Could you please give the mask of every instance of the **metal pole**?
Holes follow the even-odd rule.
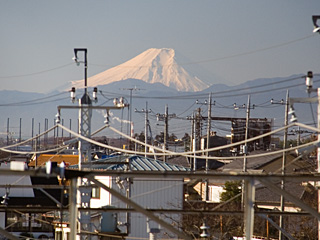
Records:
[[[193,114],[193,143],[192,141],[193,147],[194,157],[193,170],[196,171],[197,169],[197,164],[196,153],[195,153],[197,149],[197,141],[196,126],[196,118],[195,120],[196,116],[194,112]]]
[[[76,240],[77,230],[77,217],[78,213],[77,204],[77,185],[78,181],[77,178],[73,178],[71,179],[70,192],[69,201],[70,223],[70,240]]]
[[[7,121],[7,145],[9,145],[9,136],[10,132],[9,128],[10,118],[8,118]]]
[[[43,131],[47,131],[48,129],[48,120],[49,119],[45,118],[45,130]],[[44,143],[45,141],[45,146],[47,146],[48,142],[48,133],[46,133],[45,136],[45,140]]]
[[[72,129],[72,119],[70,117],[69,126],[70,130]],[[72,137],[71,132],[69,134],[69,138],[71,138]]]
[[[133,88],[129,89],[130,91],[130,98],[129,113],[129,131],[131,134],[132,127],[131,129],[131,124],[130,124],[132,121],[132,94]],[[128,140],[128,146],[130,146],[130,140]]]
[[[64,131],[62,128],[61,133],[62,143],[64,140]],[[64,126],[64,119],[61,120],[61,125]]]
[[[285,108],[285,118],[284,125],[287,126],[288,124],[288,116],[289,98],[289,92],[287,89]],[[283,157],[282,161],[281,174],[284,175],[285,175],[286,156],[286,152],[283,152]],[[281,193],[280,202],[280,211],[283,212],[284,212],[285,208],[285,202],[284,197]],[[287,148],[287,139],[288,129],[286,128],[284,132],[283,146],[283,150]],[[279,222],[279,226],[282,230],[284,224],[283,217],[284,216],[280,215]],[[283,234],[281,230],[279,232],[279,240],[282,240],[283,238]],[[281,189],[284,190],[285,188],[284,184],[284,180],[281,180]]]
[[[247,219],[252,216],[247,212],[250,212],[250,207],[247,203],[248,200],[245,198],[248,198],[248,191],[250,191],[251,190],[247,188],[249,184],[247,180],[243,180],[242,185],[242,202],[241,207],[244,211],[244,225],[245,235],[247,240],[251,239],[252,238],[247,238],[247,234],[251,233],[250,227],[251,228],[250,224],[253,224],[253,220],[252,222],[251,219]],[[249,133],[250,105],[250,96],[249,94],[248,98],[246,114],[246,118],[245,137],[245,144],[243,148],[244,157],[243,164],[243,172],[247,172],[247,157],[246,157],[248,149],[247,142]]]
[[[19,142],[21,142],[21,134],[22,122],[22,118],[20,118],[19,132]]]
[[[244,155],[243,170],[243,172],[246,172],[247,170],[247,159],[246,157],[248,150],[247,142],[249,133],[249,129],[250,115],[250,96],[249,94],[248,98],[246,114],[246,119],[245,136],[245,143],[243,151]]]
[[[166,103],[165,108],[165,117],[164,115],[165,121],[164,137],[164,150],[167,150],[168,148],[168,142],[167,144],[168,138],[168,106]],[[168,161],[167,160],[167,157],[165,152],[164,154],[164,162]]]
[[[318,128],[320,128],[320,88],[317,89],[318,105],[317,114],[318,124]],[[320,147],[318,147],[317,150],[317,172],[320,173]],[[317,182],[318,188],[318,211],[320,214],[320,187],[319,189],[320,182]],[[320,220],[318,220],[318,239],[320,239]],[[320,138],[319,133],[318,135],[318,141]]]
[[[208,118],[207,135],[207,149],[211,148],[210,147],[210,141],[211,123],[211,109],[212,99],[212,95],[210,92],[209,96],[208,113]],[[205,200],[208,201],[209,199],[209,186],[208,179],[206,179],[205,182]],[[209,161],[208,159],[209,153],[207,150],[206,154],[207,158],[206,157],[206,162],[205,171],[208,172],[209,168]]]
[[[34,118],[32,118],[31,134],[31,138],[33,138],[34,134]],[[34,139],[31,144],[32,144],[32,149],[34,149]]]
[[[148,147],[147,148],[148,140],[148,103],[146,100],[146,104],[145,119],[145,145],[146,143],[145,148],[145,157],[147,157]]]
[[[245,190],[246,188],[245,197],[245,206],[244,210],[245,230],[245,236],[246,240],[251,240],[253,235],[254,217],[254,207],[255,193],[254,180],[252,179],[245,181]]]
[[[39,121],[38,126],[38,136],[39,134],[38,140],[38,144],[40,150],[41,142],[40,134],[41,132],[41,125]]]
[[[91,123],[92,109],[89,107],[92,106],[92,100],[88,94],[87,87],[87,49],[74,49],[76,57],[78,51],[84,51],[84,94],[80,100],[79,98],[79,134],[86,137],[91,138]],[[79,138],[78,146],[79,163],[79,171],[83,167],[81,166],[82,162],[89,162],[89,170],[91,167],[91,144]],[[81,207],[86,208],[90,208],[91,190],[90,186],[90,182],[82,179],[81,183],[82,187],[80,190],[80,194],[81,196],[79,200]],[[80,214],[81,230],[91,231],[91,215],[90,211],[82,211]],[[81,108],[81,106],[87,106],[87,108]],[[91,239],[90,234],[86,238]],[[85,236],[81,236],[81,239],[85,239]]]
[[[53,132],[54,136],[53,134],[53,142],[55,145],[56,140],[55,142],[56,137],[56,133],[57,129],[56,127]],[[57,125],[56,124],[55,118],[53,121],[53,126]]]

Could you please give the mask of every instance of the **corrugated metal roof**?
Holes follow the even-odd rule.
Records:
[[[247,169],[257,169],[262,166],[279,158],[284,154],[280,153],[276,153],[278,154],[263,156],[261,156],[253,158],[248,158],[247,161]],[[243,167],[243,159],[235,159],[230,163],[220,168],[221,170],[226,169],[242,169]],[[262,151],[257,151],[253,153],[251,154],[265,153]]]
[[[123,155],[119,155],[110,158],[91,161],[91,163],[83,163],[80,165],[84,168],[88,168],[91,164],[91,169],[102,170],[127,170],[129,169],[133,171],[137,170],[140,171],[190,171],[191,169],[179,165],[171,164],[161,161],[141,156],[134,155],[128,156]],[[77,168],[79,165],[73,165],[72,168]]]

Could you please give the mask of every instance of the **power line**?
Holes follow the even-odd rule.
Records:
[[[126,135],[125,134],[110,126],[109,125],[109,129],[137,143],[145,146],[152,147],[160,153],[147,153],[148,155],[157,155],[159,156],[164,155],[194,157],[193,153],[194,154],[203,153],[211,151],[216,151],[244,144],[244,143],[254,141],[261,138],[280,132],[291,127],[298,126],[317,132],[319,131],[317,128],[311,127],[301,123],[296,122],[286,126],[277,129],[270,132],[266,133],[260,135],[249,139],[226,145],[203,150],[184,152],[179,152],[179,153],[167,150],[146,144],[136,139]],[[93,140],[89,138],[83,136],[75,132],[60,124],[58,124],[59,127],[74,135],[75,136],[93,144],[106,148],[125,153],[131,154],[147,154],[143,152],[133,151],[119,148],[110,146]],[[281,153],[295,150],[309,146],[319,144],[318,140],[311,142],[301,145],[297,146],[287,149],[283,149],[276,151],[259,154],[248,155],[247,158],[262,157]],[[243,159],[243,156],[233,156],[231,157],[208,157],[208,159],[222,160],[239,159]],[[197,156],[197,158],[207,158],[207,156]]]
[[[0,107],[13,106],[21,106],[32,105],[36,105],[44,103],[57,101],[62,100],[67,98],[61,98],[57,99],[49,100],[48,99],[62,95],[68,93],[65,91],[63,92],[49,96],[47,96],[31,100],[28,101],[18,102],[4,104],[0,104]],[[45,100],[47,101],[44,101]]]
[[[7,78],[17,78],[31,76],[37,75],[48,72],[60,69],[68,66],[73,65],[73,63],[69,63],[67,64],[53,68],[49,69],[36,72],[27,74],[16,75],[6,76],[0,76],[0,79]]]
[[[245,92],[241,93],[241,91],[250,90],[268,86],[268,87],[273,87],[278,84],[279,84],[296,80],[304,77],[304,75],[300,76],[282,80],[272,83],[272,86],[271,85],[270,83],[247,87],[241,88],[236,88],[228,90],[216,92],[212,92],[214,98],[223,98],[248,95],[248,92]],[[195,99],[208,96],[208,93],[188,93],[186,94],[170,96],[134,96],[134,98],[145,99],[155,99],[176,100]],[[301,83],[295,84],[290,84],[289,86],[279,87],[275,89],[269,89],[251,92],[250,93],[251,95],[263,93],[272,91],[272,92],[304,85],[306,84],[303,80]],[[116,94],[113,92],[104,92],[114,96]],[[313,82],[320,82],[320,80],[316,80]],[[231,94],[226,94],[229,93]]]
[[[270,46],[245,52],[241,53],[234,54],[229,56],[226,56],[218,58],[204,60],[189,62],[183,63],[179,63],[180,66],[198,64],[210,62],[216,62],[228,59],[230,59],[242,56],[254,54],[256,53],[265,51],[278,48],[295,43],[315,36],[313,33],[312,35],[308,35],[297,39],[285,42]],[[148,65],[126,65],[122,64],[115,67],[124,68],[150,68],[150,66]],[[163,64],[162,67],[170,67],[179,64]],[[94,64],[91,63],[90,65],[97,66],[105,67],[108,65]]]

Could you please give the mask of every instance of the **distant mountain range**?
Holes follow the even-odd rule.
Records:
[[[179,65],[175,59],[175,52],[171,49],[149,49],[136,57],[120,65],[105,71],[88,79],[89,93],[93,87],[98,87],[98,105],[112,105],[112,98],[124,96],[128,104],[132,96],[132,116],[135,132],[144,131],[144,114],[135,112],[134,109],[141,110],[146,108],[146,101],[152,111],[149,115],[154,135],[163,130],[162,123],[156,120],[156,113],[163,114],[167,103],[169,110],[169,114],[175,113],[178,119],[169,120],[169,131],[181,136],[186,132],[191,133],[191,122],[185,118],[191,115],[195,109],[201,107],[203,116],[207,116],[207,107],[204,103],[211,93],[214,102],[212,108],[212,116],[235,117],[245,117],[245,109],[234,110],[233,105],[241,106],[247,103],[248,95],[251,95],[251,117],[275,119],[275,127],[284,125],[284,107],[279,104],[270,105],[270,101],[273,97],[275,103],[280,103],[281,99],[285,100],[287,88],[290,92],[290,97],[308,97],[305,88],[304,74],[300,74],[279,78],[257,79],[234,86],[229,86],[222,84],[216,84],[210,85],[191,74]],[[11,91],[0,91],[0,135],[5,136],[9,117],[9,129],[15,139],[19,135],[20,117],[22,121],[22,136],[26,138],[31,136],[32,127],[31,123],[33,117],[34,121],[33,134],[44,131],[45,119],[48,119],[49,127],[53,125],[58,105],[71,105],[69,93],[56,91],[46,94]],[[316,104],[295,104],[298,120],[303,123],[314,124],[317,109]],[[124,123],[120,125],[120,118],[125,122],[130,118],[128,109],[111,111],[111,123],[125,132],[128,126]],[[64,120],[64,125],[69,126],[72,119],[72,130],[77,131],[77,120],[78,114],[76,110],[63,110],[60,115]],[[230,133],[230,122],[220,123],[213,122],[212,127],[221,136]],[[93,118],[93,130],[101,126],[104,121],[102,112],[94,111]],[[83,95],[83,80],[71,82],[72,85],[77,87],[77,99]],[[314,77],[315,87],[319,87],[319,74]],[[315,92],[310,95],[315,97]]]
[[[128,61],[115,67],[109,69],[88,79],[88,87],[94,87],[109,84],[113,82],[126,80],[129,79],[138,79],[148,83],[161,83],[164,85],[179,91],[194,92],[203,90],[209,87],[209,85],[195,76],[186,71],[176,60],[176,54],[173,49],[163,48],[161,49],[151,48]],[[71,86],[78,87],[83,87],[83,80],[78,81],[73,81]]]

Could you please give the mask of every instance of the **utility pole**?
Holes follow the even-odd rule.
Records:
[[[44,136],[44,143],[46,149],[48,142],[48,134],[47,132]],[[47,131],[48,129],[48,120],[49,119],[45,118],[44,125],[44,131]]]
[[[255,192],[254,185],[253,181],[244,180],[242,186],[243,184],[242,195],[242,203],[241,205],[244,210],[244,230],[245,239],[249,240],[250,239],[251,239],[253,234],[254,214],[253,204],[254,200]],[[245,138],[245,144],[243,148],[244,157],[243,166],[243,172],[247,172],[247,160],[248,146],[247,142],[249,135],[250,112],[251,106],[250,99],[250,95],[249,94],[248,99],[246,113],[246,117]],[[244,207],[244,203],[246,203],[245,205]]]
[[[285,104],[285,115],[284,126],[286,127],[288,124],[288,120],[289,100],[289,91],[287,90],[286,96],[286,100],[285,103],[283,99],[280,101],[273,101],[275,100],[271,99],[271,104],[281,104],[281,105]],[[285,175],[285,170],[287,153],[285,152],[283,152],[282,164],[281,169],[281,174],[284,175]],[[280,198],[280,211],[283,212],[284,212],[285,208],[285,200],[283,195],[281,193]],[[287,127],[284,131],[283,145],[283,149],[286,149],[287,147],[287,141],[288,131]],[[283,229],[284,224],[284,220],[282,215],[280,215],[279,218],[279,228],[282,229]],[[279,230],[279,240],[281,240],[285,237],[284,236],[281,230]],[[280,186],[282,190],[285,190],[284,180],[281,180]]]
[[[34,133],[34,118],[32,118],[31,129],[31,138],[33,139]],[[35,140],[33,140],[32,141],[32,150],[34,150],[34,144]],[[55,129],[54,132],[55,134]]]
[[[70,118],[69,122],[69,126],[70,130],[72,129],[72,119]],[[69,135],[70,140],[72,136],[71,133],[71,132],[70,131]]]
[[[168,123],[169,119],[176,117],[176,114],[168,114],[168,106],[166,103],[165,108],[165,113],[163,114],[156,114],[157,118],[157,121],[164,121],[165,125],[164,126],[164,141],[163,148],[164,150],[168,150],[168,139],[169,135],[168,130]],[[163,161],[166,162],[167,160],[166,152],[164,152],[164,154]]]
[[[135,91],[142,90],[142,89],[134,87],[135,88],[124,88],[121,90],[129,90],[130,92],[130,97],[129,112],[129,132],[131,135],[132,128],[132,124],[131,126],[132,120],[132,91]],[[127,145],[130,146],[130,143]],[[128,140],[129,142],[131,141],[129,140]]]
[[[285,106],[285,116],[284,125],[287,126],[288,124],[288,116],[289,98],[289,91],[287,90]],[[286,152],[283,152],[283,157],[282,161],[281,174],[284,175],[285,175],[286,157]],[[285,200],[283,195],[281,195],[280,198],[280,211],[283,212],[284,212],[285,208]],[[288,131],[287,127],[284,131],[283,148],[284,149],[288,148],[287,147],[287,139]],[[284,220],[282,215],[280,215],[279,222],[279,226],[282,230],[284,225]],[[284,236],[283,235],[282,231],[279,231],[279,240],[282,240]],[[284,190],[285,190],[284,180],[281,180],[281,189]]]
[[[245,144],[243,150],[244,155],[243,168],[243,172],[246,172],[247,170],[247,160],[246,156],[248,152],[248,146],[247,142],[249,133],[249,129],[250,115],[250,96],[249,94],[248,98],[246,114],[246,119],[245,136]]]
[[[7,121],[7,147],[9,145],[9,141],[10,127],[10,118],[8,118]]]
[[[206,100],[204,103],[200,103],[197,99],[196,103],[199,104],[203,104],[208,106],[208,110],[207,127],[207,137],[206,148],[208,149],[210,148],[211,122],[211,113],[212,99],[212,95],[210,92],[208,103]],[[204,198],[207,202],[209,199],[209,186],[208,179],[206,179],[204,180],[205,184],[205,196]],[[207,150],[206,155],[205,169],[206,173],[207,173],[209,169],[209,163],[208,156],[209,158],[209,153]],[[202,118],[203,117],[199,117],[200,114],[199,107],[198,111],[198,120],[201,120]],[[205,146],[202,147],[205,148]],[[201,127],[201,124],[200,125]]]
[[[303,103],[307,102],[311,103],[312,102],[317,102],[318,106],[317,111],[317,119],[318,123],[317,124],[319,130],[320,128],[320,88],[313,89],[313,75],[312,71],[309,71],[306,76],[306,81],[305,81],[307,88],[307,92],[309,93],[313,92],[317,92],[317,97],[315,98],[290,98],[289,101],[290,106],[290,110],[289,114],[291,114],[291,120],[289,121],[293,122],[297,121],[297,118],[294,111],[293,106],[294,103],[299,103],[299,102]],[[317,150],[317,172],[320,173],[320,147],[318,143]],[[318,213],[320,213],[320,182],[318,181],[314,184],[316,184],[318,195]],[[318,239],[320,239],[320,222],[318,219]],[[320,19],[320,16],[312,16],[318,19]],[[318,142],[320,139],[320,135],[318,132]],[[318,30],[320,29],[318,26]]]
[[[193,142],[193,151],[195,152],[196,151],[200,148],[201,138],[201,117],[202,119],[201,112],[201,108],[198,108],[196,113],[193,113],[193,137],[194,135]],[[197,163],[196,154],[194,153],[194,158],[193,169],[195,172],[197,169]]]
[[[145,119],[145,145],[146,143],[145,148],[145,157],[147,157],[148,147],[147,148],[148,140],[148,123],[149,125],[148,114],[149,110],[148,109],[148,102],[146,102],[146,106]]]
[[[146,143],[145,148],[145,157],[147,157],[148,147],[147,148],[148,140],[148,126],[149,124],[148,113],[152,112],[150,111],[152,110],[148,110],[148,102],[146,102],[146,109],[141,109],[143,110],[139,111],[136,109],[135,108],[135,112],[140,113],[145,113],[145,145]]]
[[[168,129],[168,105],[165,105],[165,115],[164,120],[165,124],[164,135],[164,150],[167,150],[168,148],[168,134],[169,136]],[[165,152],[164,157],[164,162],[168,161],[167,160],[167,156]]]
[[[195,117],[194,111],[191,118],[192,122],[191,127],[191,131],[190,148],[191,148],[193,152],[195,152]],[[195,153],[194,154],[193,165],[191,159],[190,161],[190,165],[195,172],[196,168],[196,158]]]
[[[19,144],[21,142],[21,138],[22,138],[21,134],[22,124],[22,118],[20,118],[19,131]]]
[[[211,111],[212,99],[212,95],[210,92],[209,96],[208,113],[207,137],[207,151],[210,148],[211,124]],[[207,178],[205,181],[205,200],[208,201],[209,201],[209,181]],[[209,158],[208,160],[209,155],[209,151],[206,152],[207,159],[206,157],[206,164],[205,169],[206,173],[208,172],[209,168]]]
[[[198,137],[197,130],[197,120],[196,118],[197,114],[193,113],[193,134],[194,136],[193,141],[193,145],[194,157],[193,170],[196,171],[197,169],[197,162],[196,153],[194,153],[198,150],[197,143],[197,138],[198,140],[197,135]]]

